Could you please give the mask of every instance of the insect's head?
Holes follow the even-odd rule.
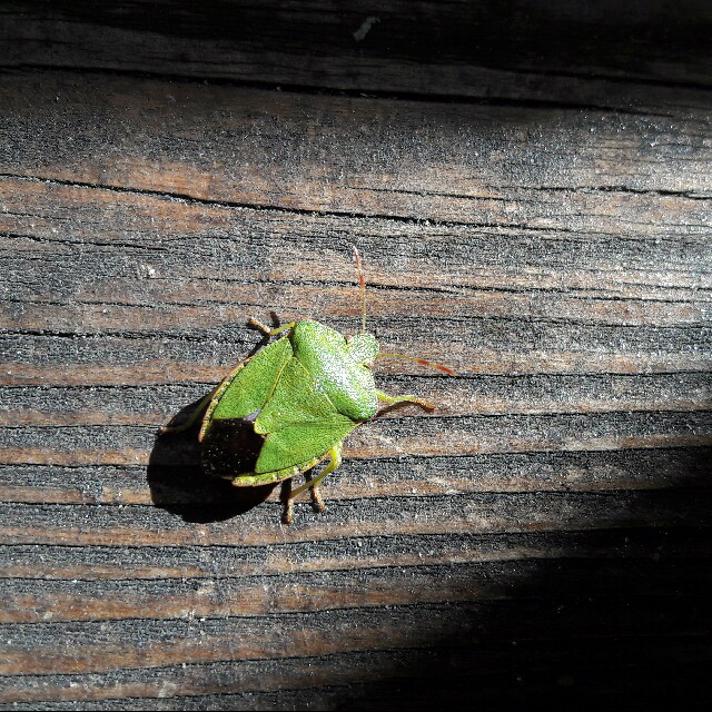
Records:
[[[379,345],[374,335],[367,332],[363,332],[353,336],[348,339],[349,352],[356,363],[372,368],[373,364],[379,353]]]

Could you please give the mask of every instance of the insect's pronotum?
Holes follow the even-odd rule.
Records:
[[[309,488],[314,506],[320,512],[325,508],[319,492],[319,483],[341,465],[343,440],[357,427],[379,415],[379,404],[391,407],[410,403],[432,412],[435,405],[413,395],[390,395],[376,388],[373,372],[374,361],[384,358],[406,359],[454,375],[448,367],[428,360],[380,350],[375,336],[366,330],[366,287],[360,255],[354,246],[354,258],[358,277],[361,313],[360,332],[348,338],[314,320],[291,322],[272,329],[251,318],[249,323],[264,333],[267,338],[279,337],[236,366],[211,394],[204,398],[190,417],[180,426],[163,428],[163,432],[178,432],[190,428],[202,414],[199,440],[202,445],[203,460],[207,465],[217,451],[235,451],[235,471],[219,473],[238,487],[253,487],[283,481],[283,523],[291,524],[294,498]],[[302,472],[307,481],[292,491],[290,479]],[[313,478],[311,470],[328,458],[328,464]],[[240,451],[240,445],[252,450],[247,460]],[[244,462],[250,462],[248,471],[239,468]]]

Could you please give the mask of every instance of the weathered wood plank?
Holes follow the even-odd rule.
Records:
[[[517,416],[476,416],[453,418],[432,416],[428,418],[396,417],[365,424],[350,437],[345,451],[350,458],[424,457],[454,457],[486,453],[597,451],[689,446],[700,447],[712,445],[712,415],[708,412],[672,412],[655,414],[625,413],[609,413],[597,415],[557,414]],[[156,444],[154,428],[123,426],[106,426],[32,427],[2,429],[2,461],[11,464],[85,465],[90,464],[149,464],[149,455],[153,452],[155,465],[175,465],[186,461],[186,454],[175,455],[175,446],[166,445],[165,437]]]
[[[6,523],[0,530],[0,543],[15,544],[39,543],[90,546],[140,546],[239,545],[264,546],[274,542],[323,541],[353,537],[362,537],[461,534],[521,533],[541,531],[564,532],[602,528],[658,526],[662,527],[707,525],[709,521],[709,490],[687,491],[675,488],[671,491],[594,492],[466,493],[444,496],[343,499],[330,502],[329,517],[320,519],[304,510],[298,524],[286,531],[278,526],[278,502],[268,502],[243,515],[238,522],[217,522],[187,526],[169,511],[157,512],[151,507],[141,506],[3,504],[0,510]]]
[[[548,413],[600,413],[620,411],[685,411],[708,410],[712,407],[712,394],[708,394],[709,376],[705,373],[675,373],[622,375],[578,375],[476,376],[466,379],[435,379],[417,375],[380,374],[379,381],[387,391],[402,392],[417,390],[430,400],[438,403],[441,411],[449,416],[484,415],[542,415]],[[0,426],[160,425],[187,404],[199,399],[206,390],[205,384],[174,384],[102,386],[15,386],[0,389]],[[392,412],[383,418],[396,417]]]
[[[197,542],[188,546],[135,547],[97,546],[89,547],[34,544],[2,544],[3,565],[0,574],[4,578],[92,581],[101,580],[134,580],[139,587],[142,580],[171,579],[223,579],[262,575],[267,577],[304,572],[369,570],[384,568],[468,563],[521,561],[564,558],[624,560],[628,558],[678,561],[682,567],[686,560],[702,558],[709,553],[709,531],[680,528],[672,529],[625,528],[568,532],[495,533],[484,536],[477,533],[433,535],[423,538],[408,535],[346,538],[325,541],[283,542],[278,546],[213,546]]]
[[[694,198],[710,194],[709,114],[700,119],[621,116],[554,109],[526,110],[520,108],[402,102],[397,111],[387,102],[372,99],[291,95],[255,90],[241,90],[238,102],[232,88],[107,77],[46,76],[19,72],[4,78],[0,95],[8,117],[3,135],[9,137],[29,130],[36,140],[23,146],[21,172],[12,157],[0,162],[0,173],[156,193],[222,203],[472,224],[572,230],[590,228],[606,233],[625,225],[624,233],[673,234],[680,218],[692,236],[704,228],[696,212],[709,215],[709,203]],[[666,210],[645,211],[651,199]],[[93,130],[98,117],[105,117],[100,134]],[[199,156],[192,137],[200,133]],[[538,203],[548,204],[548,211],[537,211]],[[576,161],[566,148],[576,146]],[[544,195],[531,198],[538,188]],[[333,155],[336,144],[342,157]],[[448,190],[441,189],[446,175]]]
[[[591,596],[611,596],[623,585],[632,597],[688,595],[709,586],[712,575],[706,565],[681,571],[655,562],[586,560],[580,561],[567,556],[564,571],[560,559],[469,564],[460,561],[456,566],[383,567],[369,570],[289,574],[268,578],[264,574],[238,579],[206,579],[188,582],[183,578],[142,582],[138,592],[135,579],[110,583],[105,580],[60,582],[7,580],[0,582],[4,605],[0,615],[0,623],[10,624],[84,621],[149,620],[182,619],[188,610],[196,618],[250,617],[278,613],[293,613],[390,606],[416,606],[427,604],[500,601],[510,599],[513,591],[523,588],[533,577],[542,581],[534,596],[549,600],[560,586],[568,590],[581,579],[596,575],[589,591]]]
[[[191,619],[177,631],[175,621],[143,620],[61,623],[6,624],[6,632],[13,636],[13,646],[0,668],[3,673],[56,674],[88,673],[139,667],[153,668],[182,662],[199,663],[217,662],[235,656],[239,659],[275,659],[401,648],[418,649],[434,643],[460,638],[463,632],[475,634],[480,617],[489,616],[492,626],[529,638],[538,634],[547,639],[568,638],[571,619],[577,620],[577,611],[569,609],[560,612],[554,629],[542,630],[534,615],[539,606],[537,601],[519,601],[515,619],[509,603],[404,606],[385,609],[326,610],[314,613],[284,614],[279,625],[275,625],[274,616]],[[639,614],[633,618],[604,599],[594,599],[588,620],[578,624],[579,635],[600,638],[603,632],[600,627],[605,616],[610,616],[603,630],[613,635],[637,635],[654,625],[658,634],[692,638],[701,637],[688,610],[679,610],[660,621],[657,597],[641,598]],[[709,614],[700,598],[687,597],[703,625],[709,625]],[[38,637],[46,642],[40,656],[34,648]],[[142,646],[135,647],[125,642],[136,638],[140,631]]]
[[[371,312],[382,338],[437,356],[447,343],[448,359],[462,370],[478,373],[611,372],[707,370],[709,366],[709,272],[699,271],[706,264],[704,239],[680,244],[655,240],[625,248],[625,240],[590,238],[590,247],[572,253],[565,240],[472,230],[415,226],[400,230],[399,246],[415,239],[438,245],[436,255],[448,265],[448,274],[432,279],[442,270],[431,256],[415,255],[412,267],[404,269],[385,253],[385,269],[372,260]],[[346,247],[324,251],[324,244],[343,217],[302,220],[302,242],[285,241],[286,266],[297,265],[292,273],[265,275],[264,264],[275,265],[268,244],[256,239],[257,232],[270,235],[276,252],[274,229],[285,221],[272,222],[262,211],[235,225],[235,237],[225,225],[225,237],[198,236],[186,243],[152,233],[136,235],[136,245],[150,239],[157,252],[149,261],[128,268],[124,245],[83,246],[77,260],[62,260],[55,272],[38,282],[37,260],[73,247],[51,240],[23,251],[21,238],[9,237],[2,256],[17,282],[17,294],[5,303],[5,325],[23,328],[5,337],[6,349],[14,357],[4,372],[10,383],[47,383],[47,371],[37,364],[38,358],[52,364],[54,383],[124,383],[135,369],[125,362],[141,363],[141,373],[130,377],[148,382],[186,380],[217,381],[227,367],[254,345],[256,337],[240,327],[250,313],[275,308],[286,316],[317,315],[347,329],[353,328],[353,291]],[[378,254],[377,240],[389,233],[387,221],[348,221],[354,227],[381,228],[371,238],[359,240],[366,254]],[[337,283],[312,283],[303,277],[309,264],[330,264]],[[417,331],[410,326],[414,308],[436,317],[454,309],[458,319],[421,322]],[[252,268],[242,259],[226,275],[226,263],[243,249],[255,253]],[[465,241],[479,257],[475,270],[456,251]],[[157,363],[151,339],[160,332],[166,361]],[[394,289],[401,278],[413,282],[412,290]],[[6,224],[14,236],[18,219],[5,215]],[[621,276],[621,255],[635,268]],[[132,200],[122,218],[135,223]],[[288,222],[291,231],[300,234],[299,216]],[[32,307],[40,288],[49,301]],[[104,275],[92,273],[91,266],[100,258]],[[117,304],[116,290],[133,296]],[[90,372],[80,364],[89,358],[95,362]],[[323,230],[323,240],[313,239],[314,230]],[[100,229],[113,230],[105,216]],[[669,272],[660,272],[661,260],[669,264]],[[42,204],[56,198],[51,188]],[[209,368],[218,358],[224,366]],[[189,353],[198,363],[184,361]]]
[[[118,3],[89,15],[76,3],[55,3],[45,15],[22,1],[0,10],[0,68],[0,295],[0,624],[3,709],[426,708],[573,698],[657,700],[682,691],[705,699],[712,623],[702,592],[709,588],[712,415],[712,187],[710,167],[709,58],[702,50],[709,15],[666,5],[632,5],[625,22],[608,6],[551,23],[563,10],[527,11],[527,32],[481,4],[420,5],[398,23],[399,3],[359,4],[339,17],[324,5],[242,8],[223,2],[225,38],[216,44],[209,8],[158,29],[142,3]],[[327,482],[329,510],[319,517],[301,503],[294,528],[281,527],[276,491],[251,510],[234,490],[202,480],[190,438],[155,441],[156,426],[204,394],[259,338],[244,326],[248,315],[314,316],[348,332],[357,327],[352,244],[367,258],[370,324],[387,347],[448,361],[459,371],[455,379],[424,372],[409,364],[384,363],[378,382],[393,392],[415,391],[441,405],[435,416],[395,412],[351,437],[344,467]],[[409,41],[427,15],[434,33],[431,45]],[[317,55],[311,42],[326,18],[333,24]],[[472,43],[472,27],[493,16],[496,21]],[[368,16],[378,17],[362,40],[352,37]],[[592,32],[606,34],[599,44],[580,41]]]
[[[706,108],[712,70],[707,44],[712,24],[708,4],[699,0],[686,0],[671,5],[661,0],[627,3],[624,10],[613,0],[591,3],[572,11],[565,0],[543,6],[460,1],[449,3],[359,0],[344,7],[327,2],[285,4],[274,0],[253,5],[234,2],[203,2],[199,13],[189,0],[168,3],[117,1],[106,7],[87,9],[83,3],[60,1],[39,10],[33,2],[18,0],[5,3],[0,17],[4,31],[0,57],[2,67],[39,66],[173,75],[177,78],[209,79],[310,91],[328,91],[503,102],[601,107],[632,111],[641,106],[672,114]]]
[[[298,661],[256,662],[237,673],[227,663],[161,670],[153,674],[91,675],[92,687],[70,688],[68,676],[30,678],[31,691],[19,693],[18,700],[60,695],[65,702],[14,703],[13,709],[175,709],[175,693],[182,693],[182,709],[199,710],[243,709],[338,708],[344,704],[395,708],[424,709],[438,701],[463,707],[473,701],[502,705],[501,687],[509,678],[500,672],[507,666],[519,671],[529,649],[520,643],[516,651],[488,649],[485,655],[475,656],[455,650],[446,655],[428,650],[375,653],[370,656],[357,653]],[[622,665],[637,659],[659,674],[648,685],[637,670],[625,670],[625,684],[643,688],[640,700],[650,702],[682,693],[705,675],[695,657],[705,648],[699,643],[668,641],[669,648],[680,662],[682,674],[674,676],[665,671],[665,662],[649,650],[622,640],[616,660]],[[519,703],[535,697],[569,702],[574,695],[570,676],[541,673],[530,677],[518,675],[513,680],[519,684],[508,688],[507,700]],[[542,669],[570,670],[580,662],[575,643],[564,645],[559,641],[541,654]],[[591,667],[577,679],[587,685],[595,686],[610,651],[591,641]],[[449,687],[436,695],[425,683],[414,683],[409,677],[409,670],[418,669],[425,675],[435,667],[447,676]],[[602,698],[615,700],[613,688],[624,682],[624,674],[609,677]],[[483,671],[474,686],[472,674],[467,672],[468,668]],[[261,686],[275,688],[270,692],[254,691],[258,678]],[[288,680],[291,685],[288,690],[280,689],[279,680]],[[316,687],[304,684],[310,679]]]
[[[392,496],[424,496],[474,492],[585,492],[631,490],[651,490],[685,486],[691,483],[699,487],[710,486],[705,477],[710,449],[688,447],[674,451],[669,448],[625,449],[602,451],[505,453],[433,459],[431,468],[421,459],[409,457],[366,459],[362,458],[329,481],[327,491],[331,500]],[[142,467],[102,465],[79,466],[3,465],[0,469],[0,492],[4,501],[23,503],[145,505],[157,500],[180,507],[217,505],[227,494],[221,489],[205,487],[198,477],[188,455],[182,462],[167,466],[153,478],[153,493],[147,490]],[[43,489],[36,488],[36,478],[41,478]]]

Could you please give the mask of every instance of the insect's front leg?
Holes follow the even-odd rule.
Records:
[[[297,322],[288,322],[288,323],[272,329],[251,316],[248,320],[248,324],[254,327],[260,331],[266,336],[271,337],[293,328]]]
[[[425,400],[412,395],[395,396],[391,396],[382,391],[377,390],[376,394],[379,401],[384,403],[388,406],[392,406],[396,407],[407,404],[414,404],[429,412],[433,412],[435,409],[435,405]]]

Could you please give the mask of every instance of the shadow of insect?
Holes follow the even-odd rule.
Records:
[[[178,515],[186,522],[205,523],[225,520],[244,513],[266,500],[275,487],[275,483],[259,487],[235,488],[229,480],[218,477],[220,470],[235,472],[235,466],[248,469],[255,464],[262,441],[254,432],[251,423],[227,421],[223,427],[217,427],[212,431],[209,446],[217,455],[211,458],[211,472],[206,472],[197,436],[199,424],[179,435],[157,434],[150,456],[147,477],[153,502],[158,507]],[[199,400],[180,410],[176,418],[194,410]]]
[[[276,483],[250,488],[236,488],[226,477],[240,471],[249,471],[254,468],[263,440],[255,434],[251,423],[246,421],[224,421],[212,428],[207,441],[201,445],[198,440],[199,420],[192,427],[179,434],[158,432],[149,459],[147,478],[153,503],[158,507],[177,515],[187,522],[206,523],[225,520],[244,513],[265,501],[275,488]],[[204,399],[203,397],[185,406],[171,419],[171,423],[180,423],[190,416]],[[210,451],[210,472],[206,470],[204,452],[207,447]],[[269,339],[263,338],[253,348],[249,355],[256,353]],[[271,313],[273,324],[279,325],[276,315]]]

